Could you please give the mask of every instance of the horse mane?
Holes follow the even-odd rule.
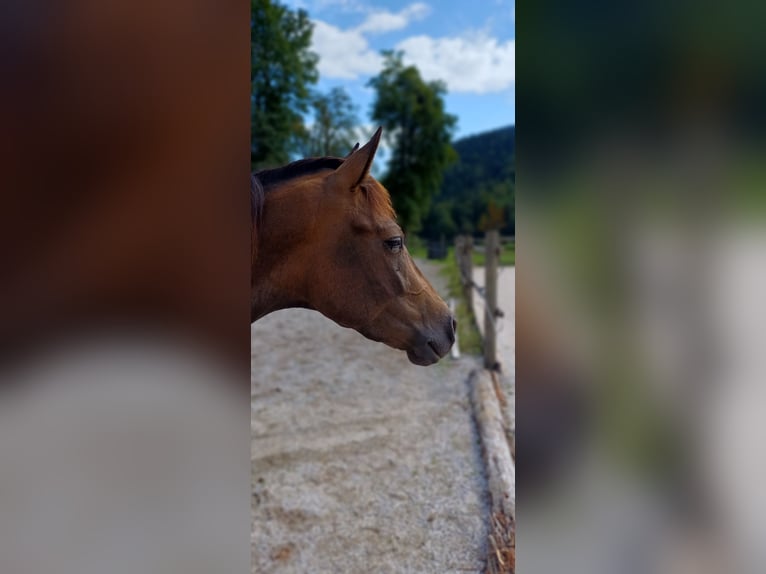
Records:
[[[321,157],[304,159],[293,162],[282,167],[261,170],[255,173],[255,177],[259,179],[265,190],[275,185],[294,179],[310,175],[324,169],[328,169],[335,170],[343,163],[344,159],[333,157]]]
[[[310,175],[324,169],[337,169],[342,163],[344,159],[332,157],[323,157],[319,158],[311,158],[299,160],[278,168],[263,169],[251,174],[251,216],[255,234],[261,221],[266,192],[277,185],[293,179]]]
[[[253,226],[253,247],[256,243],[258,228],[261,223],[266,192],[282,183],[298,178],[308,176],[325,169],[335,170],[343,163],[344,158],[328,157],[311,158],[295,161],[282,167],[260,170],[251,174],[251,215]],[[389,194],[367,186],[363,186],[364,192],[374,213],[395,219],[395,214]],[[253,260],[257,257],[254,251]]]

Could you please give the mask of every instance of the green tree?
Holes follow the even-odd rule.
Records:
[[[302,114],[307,111],[311,95],[310,88],[317,80],[316,65],[318,58],[310,49],[312,26],[305,10],[292,11],[274,0],[251,0],[251,163],[254,168],[277,165],[289,161],[290,154],[298,149],[306,134]]]
[[[335,87],[326,94],[316,94],[311,102],[314,118],[314,122],[310,128],[301,154],[307,157],[327,156],[344,157],[358,140],[356,129],[359,124],[357,113],[358,109],[346,91],[340,87]]]
[[[456,159],[456,154],[450,143],[456,122],[456,117],[446,113],[443,97],[446,92],[445,84],[438,82],[425,82],[416,67],[404,65],[401,52],[384,51],[384,67],[379,75],[371,79],[369,83],[376,91],[372,112],[372,119],[384,127],[387,140],[393,147],[388,171],[382,181],[390,192],[402,226],[410,233],[420,230],[422,220],[428,212],[431,199],[439,190],[445,168]]]
[[[426,231],[425,236],[432,239],[437,239],[443,237],[451,239],[457,233],[457,226],[451,211],[451,204],[447,202],[434,202],[423,222],[423,230]]]

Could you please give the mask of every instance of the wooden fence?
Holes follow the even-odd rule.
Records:
[[[498,367],[497,350],[497,335],[496,322],[498,315],[498,269],[501,250],[501,239],[497,229],[486,232],[483,249],[485,256],[485,287],[482,294],[485,301],[484,308],[484,367],[495,371]],[[477,320],[483,320],[476,313],[473,304],[473,290],[478,287],[473,280],[473,268],[472,253],[477,247],[472,236],[457,236],[455,243],[455,254],[460,272],[464,298]]]
[[[498,381],[499,364],[497,359],[498,271],[501,249],[501,241],[498,231],[488,231],[484,241],[485,276],[485,288],[480,290],[473,280],[473,263],[472,256],[475,245],[471,236],[459,236],[456,240],[456,255],[465,300],[476,316],[473,306],[473,290],[477,289],[484,300],[484,368],[473,371],[469,381],[470,395],[474,416],[479,433],[488,481],[492,509],[489,530],[486,572],[490,574],[515,574],[515,451],[508,439],[509,422],[503,415],[502,406],[506,405],[506,397]]]

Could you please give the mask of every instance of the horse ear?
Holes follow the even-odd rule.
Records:
[[[358,150],[360,146],[359,142],[357,142],[347,156],[344,157],[347,158],[351,156],[352,154]]]
[[[379,144],[382,131],[382,127],[379,127],[369,142],[359,149],[355,148],[331,176],[339,187],[346,189],[351,189],[355,187],[368,175],[374,156]]]

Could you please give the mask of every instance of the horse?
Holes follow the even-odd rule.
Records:
[[[382,132],[380,127],[365,146],[354,148],[346,158],[326,157],[299,160],[280,168],[259,171],[251,175],[251,215],[253,220],[251,282],[251,323],[277,310],[288,308],[306,308],[318,311],[341,326],[354,329],[369,339],[406,352],[408,358],[414,365],[431,365],[447,354],[455,339],[456,322],[448,307],[417,267],[408,251],[387,190],[369,174]]]

